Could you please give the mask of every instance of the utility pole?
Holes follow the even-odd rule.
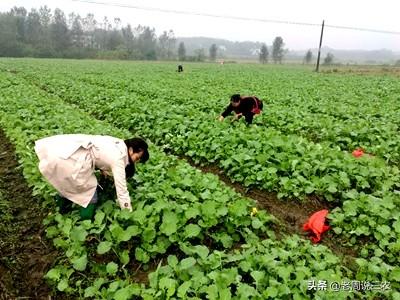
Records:
[[[322,41],[323,37],[324,25],[324,21],[323,19],[322,26],[320,40],[318,54],[317,61],[316,72],[320,71],[319,70],[320,56]]]

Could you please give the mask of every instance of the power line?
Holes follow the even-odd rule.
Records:
[[[370,32],[378,33],[391,34],[399,35],[400,33],[400,32],[383,30],[374,29],[366,28],[362,28],[346,26],[332,25],[324,25],[327,27],[339,29],[354,30]]]
[[[216,18],[229,19],[239,20],[244,21],[249,21],[269,23],[284,24],[292,25],[309,26],[320,27],[321,24],[302,22],[288,21],[269,19],[253,18],[237,16],[229,15],[225,15],[205,13],[190,11],[175,10],[141,6],[99,1],[81,0],[70,0],[74,2],[78,2],[118,7],[157,12],[178,14],[199,16]],[[375,29],[363,28],[347,26],[333,25],[329,25],[325,24],[326,27],[349,30],[353,30],[370,32],[379,33],[400,35],[400,32]]]
[[[131,8],[140,10],[153,11],[165,13],[172,13],[177,14],[190,15],[210,17],[216,18],[231,19],[249,21],[266,22],[270,23],[291,24],[295,25],[316,26],[320,27],[320,24],[309,23],[297,22],[284,21],[280,20],[264,19],[251,18],[245,17],[226,15],[221,15],[206,13],[202,13],[190,11],[173,10],[169,9],[165,9],[150,7],[137,6],[106,2],[95,1],[83,0],[72,0],[70,1],[97,4],[118,7],[127,8]]]

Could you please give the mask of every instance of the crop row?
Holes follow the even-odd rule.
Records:
[[[293,197],[300,198],[308,194],[315,194],[333,202],[340,203],[349,198],[349,193],[362,192],[369,194],[381,190],[391,191],[397,188],[400,177],[398,167],[389,166],[382,160],[376,157],[367,157],[356,160],[351,154],[324,144],[313,143],[306,139],[293,135],[283,135],[278,131],[260,126],[246,128],[244,124],[221,124],[210,120],[209,114],[180,101],[171,100],[170,94],[156,98],[123,90],[114,89],[83,83],[79,80],[63,79],[54,74],[40,78],[40,74],[30,77],[38,86],[70,103],[74,103],[101,119],[105,119],[122,128],[137,130],[157,143],[173,149],[175,153],[188,156],[198,163],[216,163],[234,181],[238,181],[249,187],[255,186],[265,190],[278,192],[278,197]]]
[[[367,237],[370,242],[365,245],[360,253],[363,258],[359,261],[362,266],[359,274],[365,278],[373,278],[378,275],[381,278],[387,278],[393,276],[392,280],[399,280],[398,275],[398,266],[399,262],[398,253],[399,246],[398,239],[400,235],[399,228],[399,217],[398,208],[400,205],[400,198],[398,194],[392,192],[385,186],[392,182],[382,182],[382,188],[374,191],[368,194],[362,191],[352,190],[347,192],[343,203],[343,207],[334,210],[330,217],[336,233],[346,236],[349,244],[355,244],[358,238],[363,238]],[[135,115],[129,114],[134,109],[135,105],[124,103],[112,101],[108,99],[98,103],[82,97],[79,101],[73,102],[101,118],[125,128],[131,126],[127,123],[121,123],[123,120],[128,121],[135,121]],[[67,93],[68,96],[60,96],[69,101],[74,98],[73,94],[68,94],[68,89],[62,88],[63,93]],[[85,91],[88,92],[90,90],[86,84]],[[371,259],[371,257],[375,258],[366,263],[366,259]],[[98,94],[97,97],[101,98],[104,94]],[[153,131],[157,128],[153,123]],[[137,102],[144,99],[137,98]],[[118,100],[125,99],[119,96]],[[125,119],[128,114],[130,119]],[[49,90],[49,85],[45,87]],[[79,90],[75,92],[79,95]],[[106,113],[101,109],[106,109]],[[111,111],[110,106],[114,108]],[[201,145],[197,148],[201,149]],[[351,161],[355,161],[352,157]]]
[[[322,280],[335,281],[348,280],[346,274],[351,272],[340,265],[340,260],[323,246],[314,246],[294,235],[277,241],[269,226],[274,219],[261,210],[256,216],[250,217],[251,203],[223,185],[212,175],[203,175],[186,164],[164,154],[152,146],[150,164],[141,167],[137,176],[137,187],[133,189],[131,181],[129,187],[133,200],[134,212],[122,211],[115,205],[115,201],[107,201],[97,210],[94,220],[80,221],[77,212],[67,215],[53,214],[46,219],[47,234],[64,255],[60,257],[55,267],[48,272],[47,278],[56,284],[58,290],[83,296],[106,299],[125,299],[135,295],[144,299],[163,298],[208,299],[258,299],[290,297],[296,299],[313,298],[354,297],[346,292],[339,293],[307,291],[307,280]],[[111,134],[115,136],[128,137],[130,133],[93,119],[83,112],[45,94],[36,88],[13,76],[2,73],[0,82],[1,125],[14,143],[27,181],[34,187],[35,193],[51,202],[54,192],[43,180],[38,171],[33,146],[35,140],[47,135],[74,132]],[[135,270],[140,263],[147,264],[158,261],[164,257],[155,271],[150,273],[148,285],[135,283]]]
[[[400,160],[400,139],[396,137],[399,126],[400,114],[399,100],[400,86],[395,78],[387,77],[337,75],[321,76],[300,71],[242,66],[227,66],[222,68],[209,65],[205,67],[199,65],[191,66],[190,72],[183,74],[169,74],[173,65],[125,64],[92,63],[75,63],[72,68],[68,67],[60,76],[77,79],[82,82],[100,85],[108,88],[122,90],[153,98],[168,96],[171,101],[190,106],[215,115],[221,112],[231,93],[239,92],[255,94],[266,101],[264,116],[255,122],[259,125],[268,128],[274,128],[285,134],[294,134],[303,136],[312,141],[326,143],[332,147],[350,152],[358,147],[364,147],[366,151],[382,158],[391,163],[398,164]],[[43,70],[52,70],[53,66],[42,62],[38,67]],[[107,70],[108,76],[99,76],[103,70]],[[39,71],[40,77],[49,73]],[[23,72],[29,72],[29,68],[24,68]]]

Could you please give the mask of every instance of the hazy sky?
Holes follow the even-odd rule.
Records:
[[[263,1],[249,0],[244,1],[212,0],[193,1],[175,0],[96,0],[100,2],[114,3],[137,6],[195,12],[199,13],[236,16],[248,18],[268,19],[319,24],[325,19],[326,24],[376,29],[400,32],[400,1],[392,0],[330,0],[306,0],[302,1],[288,0]],[[304,49],[317,47],[319,42],[320,28],[316,26],[307,26],[269,23],[167,13],[76,2],[69,0],[0,0],[0,11],[7,11],[14,6],[23,6],[29,10],[45,5],[53,9],[58,7],[68,14],[74,11],[84,17],[87,13],[93,13],[99,22],[106,15],[110,21],[117,17],[121,18],[123,24],[129,23],[133,26],[140,24],[155,27],[158,35],[164,30],[173,29],[177,37],[201,36],[214,37],[240,41],[247,40],[265,42],[270,45],[275,36],[282,36],[288,49]],[[400,35],[386,34],[330,28],[325,28],[323,45],[338,49],[363,49],[368,50],[386,48],[400,52]]]

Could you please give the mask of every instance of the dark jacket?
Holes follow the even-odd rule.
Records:
[[[245,97],[241,99],[239,106],[235,107],[233,107],[231,103],[228,106],[222,114],[224,118],[228,116],[233,111],[237,114],[242,114],[245,118],[246,122],[251,125],[253,118],[254,114],[252,111],[255,106],[256,106],[256,102],[254,101],[258,101],[258,106],[261,111],[263,107],[263,106],[262,102],[256,97]]]

